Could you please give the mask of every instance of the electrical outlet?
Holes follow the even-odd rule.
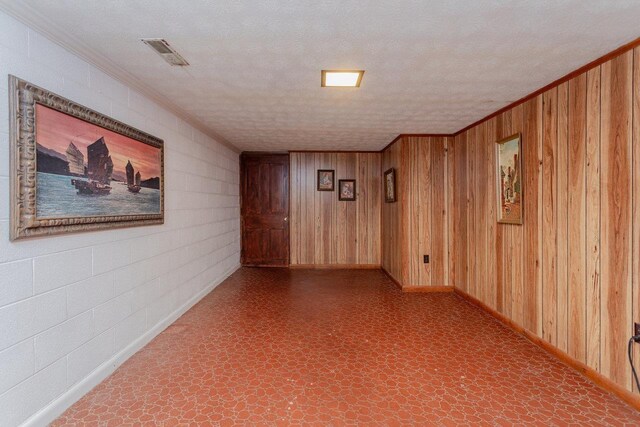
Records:
[[[634,323],[634,336],[638,337],[639,335],[640,337],[640,323],[636,323],[638,322]]]
[[[423,261],[425,264],[429,263],[429,255],[423,255]]]

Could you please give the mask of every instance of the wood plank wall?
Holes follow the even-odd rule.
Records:
[[[632,321],[640,322],[640,89],[640,48],[635,48],[563,83],[456,136],[449,146],[449,184],[452,209],[452,283],[565,352],[630,390],[632,386],[631,372],[626,356],[628,338],[633,334]],[[523,133],[524,222],[523,226],[496,224],[495,141],[517,132]],[[636,361],[640,364],[640,356],[636,348]]]
[[[404,211],[403,206],[407,204],[406,175],[401,173],[405,167],[403,163],[404,156],[403,153],[404,145],[400,140],[388,147],[382,152],[382,172],[386,171],[391,168],[394,168],[396,172],[397,201],[393,203],[386,203],[382,197],[382,227],[381,231],[382,245],[382,267],[394,278],[401,284],[405,282],[408,269],[403,260],[407,255],[402,253],[404,249],[405,233],[403,232],[404,220],[402,213]]]
[[[452,265],[450,261],[450,234],[448,194],[449,189],[447,177],[448,145],[453,138],[447,137],[431,137],[403,136],[383,152],[383,171],[392,167],[396,169],[398,199],[397,203],[383,203],[382,211],[383,267],[399,282],[404,286],[452,286],[453,276],[450,272]],[[427,264],[423,263],[423,255],[429,255],[431,261]]]
[[[379,266],[381,262],[380,222],[381,210],[381,153],[353,153],[291,152],[290,157],[290,245],[291,265],[321,266],[338,265],[355,267],[370,266]],[[357,198],[355,202],[338,200],[338,179],[356,179]],[[317,169],[335,169],[335,192],[317,191]]]

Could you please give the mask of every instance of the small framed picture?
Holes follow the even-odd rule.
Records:
[[[356,201],[356,181],[351,179],[346,180],[339,180],[339,201]]]
[[[384,172],[384,185],[385,203],[391,203],[396,202],[397,198],[396,197],[396,190],[395,169],[391,168]]]
[[[521,136],[519,133],[496,142],[497,176],[497,185],[498,223],[522,225],[523,221],[523,202],[522,197],[523,191],[521,159]]]
[[[317,170],[317,191],[335,191],[334,182],[335,171],[333,170]]]

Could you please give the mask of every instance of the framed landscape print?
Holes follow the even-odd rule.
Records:
[[[10,75],[11,210],[11,239],[83,231],[164,223],[164,145],[162,140]]]
[[[521,136],[519,133],[496,142],[497,175],[498,215],[498,222],[506,224],[523,224],[522,178],[521,155]]]
[[[385,203],[391,203],[396,202],[396,190],[395,169],[391,168],[384,172],[384,187]]]
[[[351,179],[346,179],[344,180],[339,180],[339,201],[356,201],[356,181]]]
[[[317,170],[317,191],[335,191],[334,185],[335,179],[334,181],[335,174],[335,170]]]

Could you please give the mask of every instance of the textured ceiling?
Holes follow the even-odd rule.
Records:
[[[640,0],[425,1],[389,1],[247,0],[211,1],[141,0],[137,1],[73,0],[0,0],[0,7],[119,78],[186,114],[213,134],[220,135],[241,150],[330,149],[349,150],[378,150],[400,133],[451,133],[639,36]],[[366,69],[361,89],[320,88],[320,69]],[[138,39],[145,37],[164,37],[192,64],[186,69],[171,67]]]

